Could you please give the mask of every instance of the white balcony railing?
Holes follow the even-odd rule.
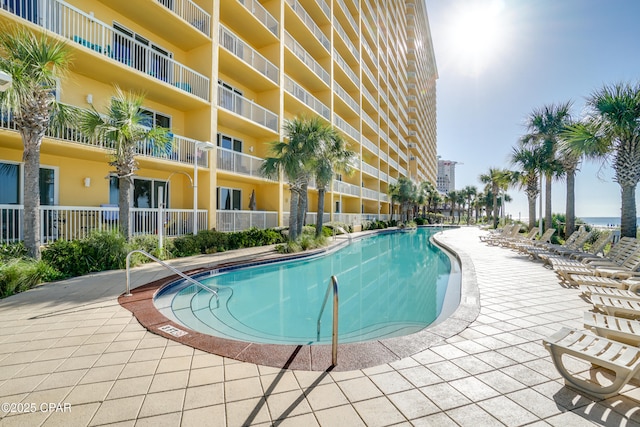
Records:
[[[340,7],[343,11],[344,14],[347,18],[352,28],[356,34],[359,34],[358,26],[352,15],[352,14],[346,5],[343,0],[338,0],[337,2]],[[359,7],[355,6],[356,10]]]
[[[277,132],[278,132],[278,115],[270,111],[250,100],[221,85],[218,85],[218,106],[241,116],[253,122]]]
[[[216,230],[224,232],[242,231],[254,227],[262,229],[273,228],[278,227],[278,213],[273,211],[240,211],[234,210],[230,211],[220,210],[216,214]]]
[[[337,32],[347,46],[349,50],[356,59],[359,59],[360,55],[358,50],[354,44],[353,44],[349,38],[349,37],[343,28],[336,19],[333,22]]]
[[[163,147],[159,147],[149,141],[138,144],[135,148],[136,155],[166,160],[180,163],[193,164],[195,152],[195,146],[199,141],[179,135],[170,134],[171,139],[170,143]],[[69,126],[62,128],[48,128],[46,136],[50,138],[78,144],[102,148],[109,150],[115,149],[112,142],[103,139],[95,140],[91,140],[80,132],[77,127]],[[12,111],[0,108],[0,129],[7,129],[17,131],[16,125]],[[208,157],[206,152],[198,151],[198,156],[197,161],[199,166],[204,167],[208,167]]]
[[[362,194],[363,198],[378,200],[379,196],[380,193],[378,191],[366,188],[362,188]]]
[[[336,82],[334,82],[334,89],[335,93],[351,107],[356,113],[360,113],[360,107],[358,103]]]
[[[285,46],[290,50],[322,80],[328,85],[330,85],[331,81],[329,74],[297,41],[287,32],[285,32]]]
[[[234,55],[249,65],[254,69],[264,75],[269,79],[277,84],[279,81],[279,68],[250,46],[245,43],[235,34],[220,23],[219,35],[220,44]]]
[[[255,0],[238,0],[244,7],[248,9],[251,14],[263,24],[270,31],[277,37],[279,37],[279,26],[278,22],[262,5],[259,1]],[[230,1],[232,0],[225,0]]]
[[[217,169],[257,178],[267,179],[261,174],[260,169],[264,161],[263,159],[231,150],[219,147],[217,147]]]
[[[305,218],[305,224],[308,225],[317,223],[317,212],[307,212]],[[283,212],[283,225],[288,226],[289,224],[290,212]],[[323,224],[330,222],[330,213],[323,213]]]
[[[114,231],[119,229],[119,207],[50,206],[40,206],[40,239],[43,244],[50,243],[57,240],[73,240],[85,238],[93,231]],[[24,210],[22,205],[0,205],[0,243],[19,241],[23,239],[23,226]],[[164,235],[169,237],[183,235],[193,232],[193,210],[175,209],[163,209],[162,218]],[[134,235],[143,234],[158,234],[158,209],[136,208],[131,208],[130,212],[131,224],[131,230]],[[208,216],[206,210],[198,210],[198,230],[204,230],[208,228]]]
[[[374,154],[378,156],[379,150],[379,148],[373,143],[370,140],[363,136],[362,139],[362,145]]]
[[[308,92],[300,85],[294,81],[289,77],[285,75],[285,82],[284,89],[293,96],[298,99],[317,113],[329,120],[330,120],[330,111],[328,107]]]
[[[190,23],[194,27],[206,35],[210,37],[211,20],[211,16],[205,11],[191,0],[157,0],[157,2],[169,9],[186,21]]]
[[[340,67],[355,84],[357,86],[361,85],[360,84],[360,80],[353,70],[352,70],[346,62],[339,54],[335,48],[334,49],[334,53],[335,59],[338,64]]]
[[[313,19],[301,5],[297,0],[287,0],[287,2],[299,17],[309,29],[321,44],[329,51],[331,46],[329,40],[318,26]]]
[[[335,213],[333,219],[334,217],[334,221],[339,222],[345,223],[349,225],[358,225],[362,224],[363,216],[362,214],[351,214]]]
[[[89,49],[99,54],[112,59],[205,100],[209,101],[209,78],[187,67],[148,45],[144,44],[129,36],[115,30],[110,26],[96,19],[91,15],[61,0],[41,0],[27,3],[23,0],[2,0],[2,7],[7,10],[50,31]],[[39,7],[26,6],[33,4]]]
[[[350,195],[355,196],[360,196],[361,187],[341,181],[335,180],[333,182],[333,191],[336,192]]]
[[[336,126],[348,135],[355,139],[356,141],[360,141],[360,132],[335,113],[334,114],[334,121]]]
[[[362,162],[362,171],[372,176],[377,177],[378,175],[378,170],[376,167],[372,166],[365,162]]]
[[[323,12],[327,18],[330,18],[331,16],[331,11],[330,7],[325,0],[316,0],[316,1],[320,6],[323,11]]]

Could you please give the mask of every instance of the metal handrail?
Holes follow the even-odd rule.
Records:
[[[317,321],[317,340],[319,341],[320,337],[321,319],[331,289],[333,289],[333,319],[332,342],[332,365],[336,367],[337,363],[338,330],[338,281],[336,276],[332,274],[331,280],[327,288],[321,309]]]
[[[342,227],[338,226],[333,226],[333,238],[335,241],[336,235],[336,230],[339,231],[343,232],[342,233],[347,235],[350,244],[352,242],[352,238],[351,234]]]
[[[135,253],[139,253],[144,255],[163,266],[192,284],[201,289],[212,293],[216,298],[217,307],[219,304],[219,296],[216,290],[209,288],[178,270],[145,251],[141,250],[134,250],[129,252],[126,258],[126,292],[125,296],[131,296],[130,287],[130,261],[131,255]]]

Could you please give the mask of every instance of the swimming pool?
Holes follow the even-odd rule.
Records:
[[[331,275],[336,275],[339,282],[339,341],[343,343],[394,337],[418,332],[454,310],[460,299],[460,269],[454,258],[431,243],[429,239],[433,231],[422,227],[418,231],[382,233],[356,240],[352,244],[330,253],[313,257],[228,270],[218,270],[195,276],[205,286],[218,291],[219,301],[209,292],[183,281],[177,281],[161,289],[156,296],[154,302],[159,311],[166,317],[195,331],[223,338],[260,343],[285,344],[323,344],[331,342],[331,299],[323,313],[320,339],[315,332],[319,313]]]

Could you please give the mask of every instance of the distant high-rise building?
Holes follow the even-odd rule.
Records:
[[[455,165],[459,162],[448,160],[444,160],[438,159],[437,187],[437,190],[442,193],[447,194],[451,191],[455,191]]]

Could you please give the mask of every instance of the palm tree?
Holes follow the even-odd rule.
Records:
[[[13,81],[9,89],[0,95],[0,103],[4,109],[12,112],[15,125],[23,140],[24,181],[23,194],[24,216],[24,240],[29,256],[40,260],[40,212],[39,185],[40,151],[43,138],[51,126],[63,125],[70,120],[74,110],[57,103],[55,98],[56,82],[65,76],[71,64],[71,58],[65,43],[48,37],[44,33],[37,35],[22,27],[3,27],[0,31],[0,70],[10,75]]]
[[[345,141],[337,130],[329,125],[322,124],[321,134],[326,134],[325,137],[320,139],[320,147],[315,153],[314,163],[313,167],[318,193],[317,211],[316,232],[316,237],[321,236],[323,224],[324,206],[326,190],[336,172],[348,174],[353,173],[350,164],[355,159],[355,153],[347,148]]]
[[[621,186],[621,235],[625,237],[636,237],[637,227],[635,193],[640,176],[640,84],[617,83],[612,85],[606,85],[591,94],[587,100],[586,107],[588,111],[586,118],[582,121],[569,127],[562,135],[569,149],[577,153],[584,153],[587,158],[598,159],[604,162],[611,161],[614,171],[614,180]]]
[[[279,141],[271,143],[271,157],[266,157],[261,167],[261,171],[266,176],[277,180],[281,172],[287,180],[291,191],[289,223],[289,239],[293,241],[301,234],[304,216],[306,215],[307,199],[307,187],[313,173],[314,160],[322,141],[330,140],[330,133],[334,131],[329,127],[317,116],[309,118],[303,116],[286,121],[283,127],[285,137],[289,142]]]
[[[566,237],[572,233],[575,229],[575,177],[581,160],[585,153],[579,151],[579,147],[575,146],[572,149],[567,147],[566,141],[560,140],[559,145],[557,149],[558,161],[562,168],[563,173],[566,178],[566,221],[564,233]]]
[[[400,220],[408,221],[408,209],[415,198],[417,189],[414,183],[408,178],[404,177],[400,177],[396,183],[389,185],[389,195],[391,196],[392,202],[399,202],[401,211],[400,216]]]
[[[509,171],[502,169],[494,168],[490,168],[487,174],[481,174],[479,178],[482,183],[487,184],[491,192],[493,213],[493,229],[497,228],[499,216],[498,194],[501,189],[506,189],[509,181]]]
[[[159,127],[148,127],[148,116],[144,114],[142,108],[145,98],[143,94],[122,91],[116,84],[115,94],[111,99],[106,113],[102,114],[93,107],[83,112],[80,119],[80,130],[93,140],[107,141],[109,146],[113,148],[109,165],[114,167],[119,186],[119,226],[121,232],[128,240],[132,235],[130,213],[131,193],[135,172],[139,169],[135,156],[138,149],[147,144],[152,144],[165,152],[169,148],[171,143],[167,129]]]
[[[556,157],[556,149],[560,134],[571,121],[570,110],[572,102],[566,102],[564,103],[546,105],[538,109],[534,109],[527,119],[527,129],[529,133],[522,140],[533,145],[541,146],[544,152],[547,157],[546,162],[542,165],[545,178],[545,230],[551,227],[552,210],[551,201],[551,190],[553,177],[558,174],[559,166]]]
[[[472,199],[476,197],[478,191],[476,186],[465,186],[461,191],[465,199],[467,207],[467,225],[469,225],[471,220]]]
[[[539,182],[539,174],[543,163],[545,159],[541,147],[530,147],[521,141],[518,146],[514,147],[511,154],[511,163],[520,169],[513,172],[513,179],[512,183],[518,188],[523,189],[527,197],[529,221],[528,228],[531,229],[535,226],[536,220],[536,202],[537,198],[540,193]]]

